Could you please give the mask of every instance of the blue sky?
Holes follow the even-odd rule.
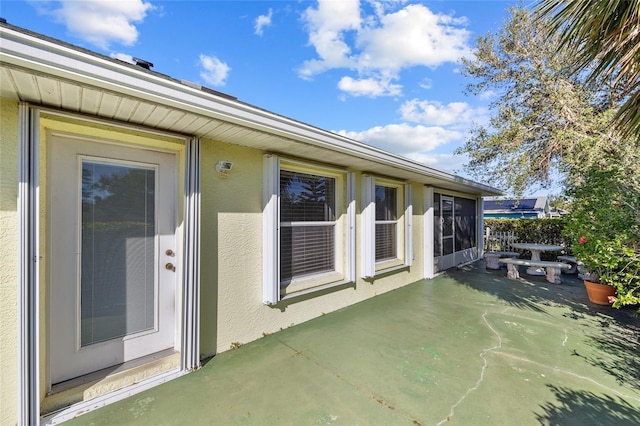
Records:
[[[107,55],[125,60],[137,57],[154,63],[153,70],[181,79],[192,81],[235,96],[245,102],[327,130],[333,131],[446,171],[462,174],[463,156],[453,156],[453,151],[463,143],[472,123],[487,123],[491,93],[476,97],[464,95],[464,87],[469,81],[460,74],[459,57],[472,55],[477,36],[500,29],[508,14],[508,8],[521,2],[504,0],[484,1],[339,0],[319,1],[197,1],[111,0],[25,1],[1,0],[0,15],[10,23]]]

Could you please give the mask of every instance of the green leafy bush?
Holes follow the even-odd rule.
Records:
[[[624,175],[616,168],[602,169],[592,168],[584,171],[583,178],[574,185],[568,193],[573,199],[572,207],[566,224],[564,233],[570,240],[574,254],[594,276],[600,283],[612,285],[617,293],[613,306],[633,305],[640,304],[640,176]]]
[[[491,233],[513,232],[517,242],[525,242],[546,244],[559,245],[567,247],[566,252],[570,249],[569,243],[565,237],[563,231],[565,224],[565,220],[561,218],[555,218],[553,219],[484,219],[485,227],[491,227]],[[541,255],[542,260],[555,260],[560,253],[556,252],[543,252]]]

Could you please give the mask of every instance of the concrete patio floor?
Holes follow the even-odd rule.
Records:
[[[363,425],[535,425],[640,425],[640,319],[633,309],[616,310],[589,303],[583,284],[572,276],[563,275],[563,285],[548,284],[543,277],[530,277],[523,273],[519,281],[506,280],[504,271],[487,271],[482,261],[430,280],[420,281],[406,287],[266,337],[210,359],[201,370],[70,421],[69,425],[217,425],[240,424],[273,425],[318,425],[322,424]]]

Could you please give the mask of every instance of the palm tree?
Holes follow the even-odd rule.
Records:
[[[640,145],[640,0],[542,0],[537,6],[536,11],[540,18],[548,18],[550,22],[550,31],[560,31],[562,43],[580,47],[575,66],[578,73],[588,71],[590,81],[608,80],[621,88],[622,93],[627,99],[618,111],[616,118],[622,135]]]

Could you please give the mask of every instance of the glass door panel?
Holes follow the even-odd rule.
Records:
[[[49,275],[48,308],[50,315],[49,331],[50,385],[176,347],[176,294],[179,256],[176,252],[177,154],[65,136],[51,135],[48,150],[48,230]]]
[[[453,198],[442,196],[441,199],[441,205],[442,241],[442,245],[443,255],[448,255],[454,253],[454,205]]]
[[[155,238],[156,231],[155,204],[156,171],[152,168],[86,160],[82,160],[81,288],[81,347],[153,329],[156,327],[155,254],[157,252]]]

